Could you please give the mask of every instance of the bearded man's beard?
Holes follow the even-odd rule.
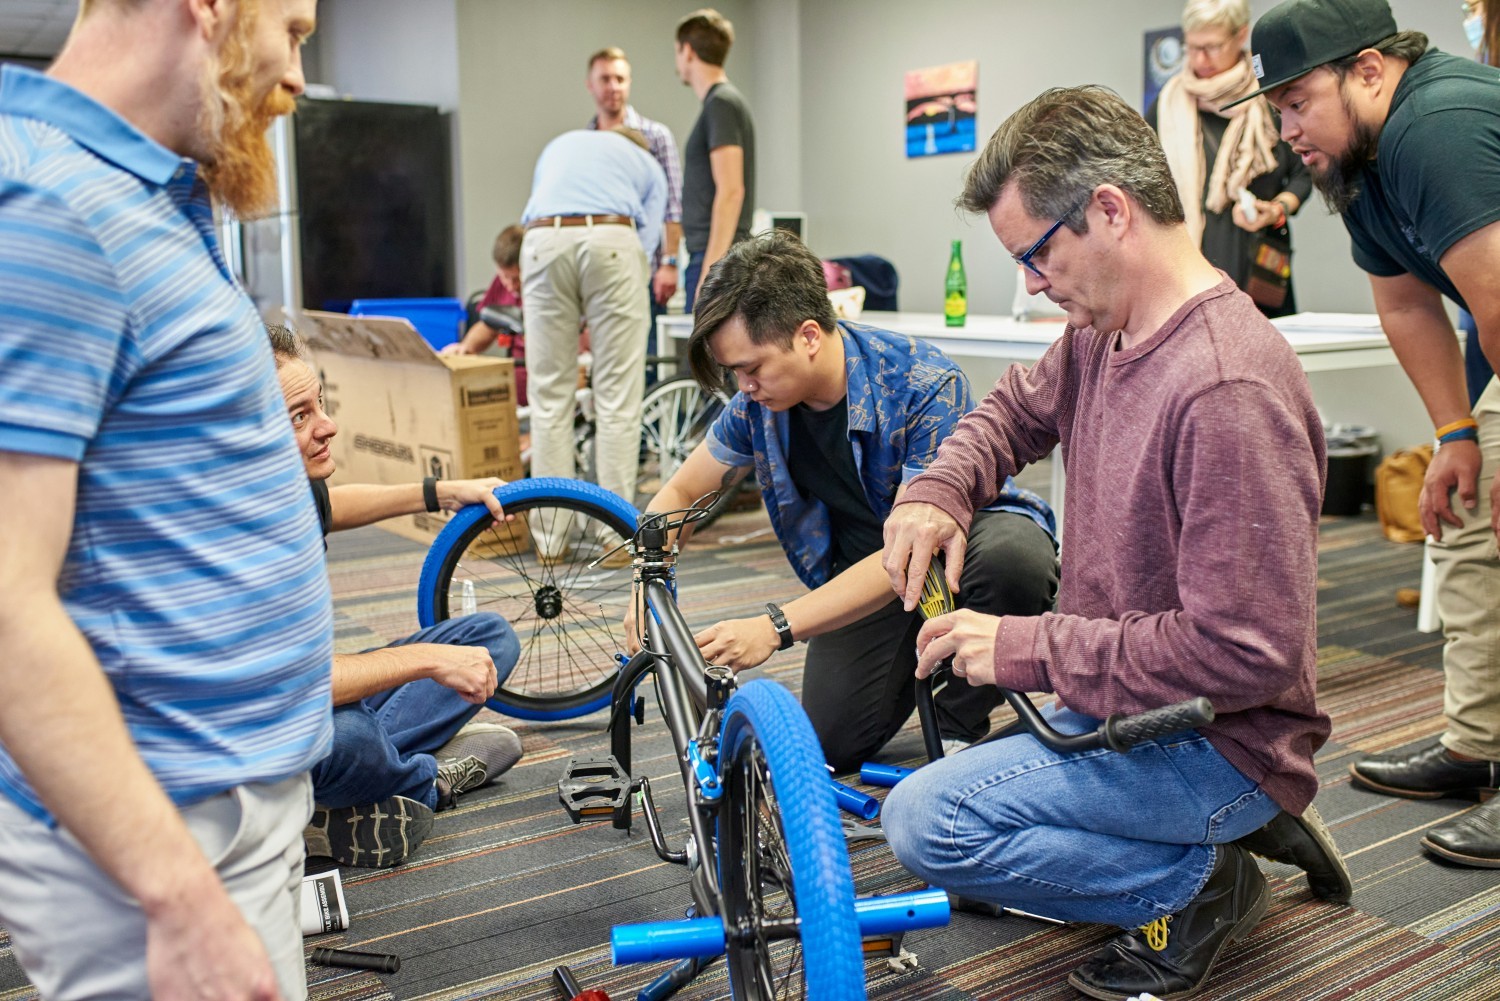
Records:
[[[1361,176],[1366,166],[1373,162],[1378,152],[1379,128],[1359,120],[1340,83],[1340,89],[1345,111],[1353,125],[1353,132],[1348,147],[1337,158],[1331,158],[1324,172],[1310,171],[1314,183],[1332,213],[1343,214],[1361,193]]]
[[[255,13],[249,5],[242,8],[239,21],[225,44],[217,76],[205,77],[203,98],[200,104],[199,137],[206,147],[200,156],[202,175],[213,197],[241,218],[250,218],[274,207],[276,200],[276,167],[267,132],[274,118],[293,112],[296,100],[278,85],[258,101],[255,96],[249,44]]]

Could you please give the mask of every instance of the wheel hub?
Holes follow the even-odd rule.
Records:
[[[534,595],[534,603],[537,614],[544,620],[554,619],[561,615],[563,608],[563,600],[562,593],[555,585],[547,584],[537,589]]]

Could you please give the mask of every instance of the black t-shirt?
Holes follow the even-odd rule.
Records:
[[[712,86],[705,96],[701,111],[683,149],[683,194],[682,225],[688,253],[701,253],[707,246],[711,227],[712,205],[716,189],[713,178],[710,156],[711,151],[725,146],[740,146],[743,151],[745,195],[735,236],[736,241],[748,236],[755,199],[755,142],[753,121],[746,100],[735,87],[726,81]]]
[[[1500,219],[1500,70],[1432,49],[1407,68],[1393,96],[1390,110],[1381,132],[1375,167],[1363,170],[1361,191],[1344,215],[1356,264],[1370,274],[1388,277],[1410,273],[1464,306],[1463,298],[1437,262],[1459,240]]]
[[[883,546],[883,525],[866,500],[848,434],[848,407],[846,397],[827,410],[818,412],[799,403],[788,412],[789,436],[788,463],[791,479],[803,496],[816,498],[828,508],[830,517],[832,573],[836,575]]]
[[[326,538],[331,530],[331,504],[328,486],[326,480],[309,480],[326,548]]]

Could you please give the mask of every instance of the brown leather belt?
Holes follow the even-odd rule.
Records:
[[[529,230],[538,228],[559,226],[610,225],[623,225],[634,226],[634,221],[631,217],[620,215],[562,215],[541,217],[533,220],[526,224],[525,228]]]

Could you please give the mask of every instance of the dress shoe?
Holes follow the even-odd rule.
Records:
[[[1471,811],[1455,821],[1428,831],[1421,840],[1423,847],[1440,857],[1465,865],[1487,868],[1500,868],[1500,799],[1493,800]]]
[[[1269,901],[1268,887],[1252,855],[1236,844],[1218,845],[1215,867],[1202,891],[1181,911],[1119,936],[1068,976],[1069,984],[1086,995],[1106,1001],[1124,1001],[1146,992],[1163,1001],[1192,997],[1205,984],[1219,955],[1229,942],[1245,938],[1265,914]]]
[[[1417,799],[1433,799],[1447,797],[1472,797],[1484,800],[1494,794],[1500,784],[1500,761],[1464,761],[1454,758],[1440,742],[1435,741],[1430,745],[1407,754],[1370,755],[1350,766],[1353,784],[1384,794]]]
[[[1336,844],[1314,805],[1309,805],[1300,818],[1283,810],[1271,821],[1255,832],[1234,842],[1252,853],[1274,861],[1297,866],[1306,872],[1309,887],[1317,898],[1337,903],[1348,903],[1352,892],[1352,880]]]

